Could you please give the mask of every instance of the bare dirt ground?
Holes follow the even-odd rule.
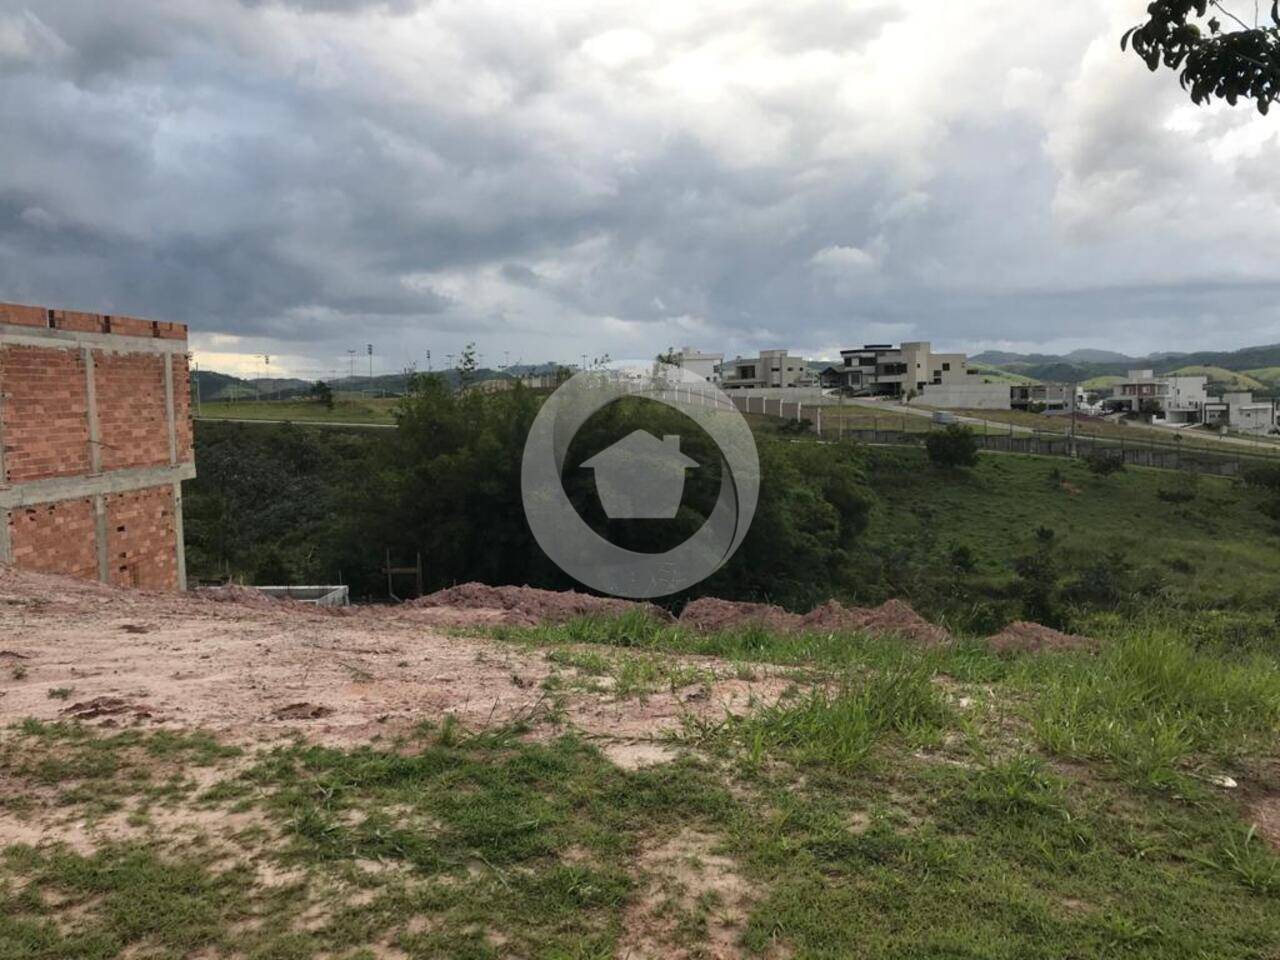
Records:
[[[44,721],[75,718],[100,727],[204,728],[235,741],[265,741],[300,732],[309,740],[337,745],[358,743],[452,714],[468,728],[504,724],[546,706],[542,684],[555,668],[543,654],[481,638],[449,635],[443,627],[475,627],[512,622],[512,609],[415,606],[356,608],[331,611],[238,591],[213,598],[121,590],[67,578],[0,570],[0,725],[31,717]],[[659,739],[688,715],[709,716],[747,709],[751,702],[775,700],[789,681],[763,672],[752,681],[735,678],[730,665],[699,661],[701,677],[714,679],[696,689],[656,691],[643,697],[614,698],[602,692],[563,691],[565,721],[585,734],[623,743]]]

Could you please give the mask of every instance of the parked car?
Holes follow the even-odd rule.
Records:
[[[949,425],[957,422],[955,415],[948,411],[935,411],[932,416],[932,423],[940,425]]]

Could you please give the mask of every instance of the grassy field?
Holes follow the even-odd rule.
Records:
[[[1252,825],[1280,799],[1280,666],[1274,657],[1191,638],[1173,620],[1125,624],[1101,635],[1105,652],[1001,658],[972,643],[925,651],[858,635],[791,637],[752,631],[699,637],[634,616],[497,632],[498,642],[542,650],[556,670],[545,682],[545,708],[510,726],[466,729],[447,716],[398,735],[340,747],[294,742],[228,744],[205,732],[102,731],[65,723],[26,722],[0,737],[4,817],[56,809],[70,841],[14,842],[0,854],[0,959],[11,960],[214,957],[463,960],[652,957],[867,958],[1269,960],[1280,950],[1280,856]],[[684,724],[652,748],[662,759],[637,769],[618,765],[566,723],[559,692],[571,683],[644,674],[653,684],[600,693],[600,708],[659,686],[695,698],[703,681],[675,658],[690,651],[732,658],[742,675],[784,668],[796,676],[791,690],[743,715]],[[97,844],[76,828],[85,822],[112,827]],[[1226,774],[1244,786],[1226,791],[1213,782]]]
[[[1177,432],[1135,424],[1128,425],[1106,421],[1079,418],[1076,425],[1077,434],[1133,443],[1151,443],[1168,446],[1181,445],[1185,447],[1220,451],[1228,454],[1241,451],[1243,445],[1233,442],[1226,442],[1214,435],[1194,428],[1186,429]],[[960,410],[958,414],[982,419],[995,423],[1011,424],[1044,433],[1064,435],[1070,432],[1069,418],[1062,416],[1051,416],[1024,411]],[[1267,438],[1248,438],[1265,454],[1273,443]]]
[[[1012,558],[1033,548],[1036,528],[1053,529],[1061,559],[1079,568],[1106,563],[1108,554],[1119,552],[1134,566],[1134,582],[1159,586],[1174,602],[1243,610],[1271,606],[1280,595],[1280,532],[1259,510],[1262,495],[1229,480],[1132,467],[1106,478],[1093,476],[1082,462],[1025,456],[986,454],[975,469],[942,476],[929,466],[923,450],[872,450],[871,479],[880,501],[865,539],[884,548],[925,538],[941,546],[964,545],[974,552],[978,573],[999,584],[1013,578]],[[1182,498],[1182,502],[1168,502],[1161,494]]]
[[[394,398],[365,397],[357,394],[337,394],[332,410],[317,402],[303,399],[268,401],[247,400],[203,402],[198,415],[206,419],[241,419],[307,422],[366,423],[394,424],[393,412],[398,401]]]
[[[1183,376],[1206,376],[1211,383],[1222,383],[1234,390],[1260,390],[1265,389],[1265,384],[1249,374],[1225,369],[1217,366],[1189,365],[1170,372],[1174,375]]]
[[[1203,431],[1192,429],[1176,432],[1138,425],[1129,425],[1082,418],[1077,420],[1077,435],[1098,437],[1137,445],[1143,444],[1211,450],[1230,455],[1248,451],[1244,445],[1223,440]],[[842,423],[846,429],[891,431],[924,434],[936,428],[928,416],[915,415],[861,405],[847,404],[823,406],[821,416],[824,436],[830,438],[838,432]],[[1005,424],[1046,435],[1065,436],[1070,432],[1069,418],[1015,410],[966,409],[949,411],[959,416],[985,421],[988,425],[971,425],[976,432],[998,433]],[[755,428],[776,431],[783,420],[751,413],[747,419]],[[1274,439],[1250,437],[1250,445],[1258,455],[1277,455]],[[806,407],[803,416],[811,421],[817,420],[813,410]],[[917,408],[926,412],[933,409],[917,403]]]
[[[980,371],[981,376],[987,380],[1013,383],[1022,385],[1035,384],[1039,382],[1033,378],[988,364],[976,363],[971,360],[968,364],[969,369]]]

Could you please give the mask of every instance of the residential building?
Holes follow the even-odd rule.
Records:
[[[967,357],[960,353],[934,353],[929,342],[904,342],[898,348],[888,344],[867,344],[860,348],[841,351],[841,362],[822,371],[822,385],[829,389],[839,389],[846,393],[904,398],[923,393],[928,386],[957,385],[967,383]]]
[[[1272,400],[1254,399],[1250,392],[1232,392],[1224,394],[1220,399],[1210,399],[1204,406],[1204,422],[1209,425],[1226,427],[1239,432],[1266,434],[1274,432],[1277,427],[1277,417],[1276,402]]]
[[[1207,376],[1180,376],[1170,375],[1157,377],[1151,369],[1129,370],[1127,379],[1116,386],[1113,399],[1119,399],[1121,408],[1133,413],[1151,412],[1171,423],[1196,423],[1203,421],[1205,404],[1209,401],[1206,390]]]
[[[676,365],[695,374],[710,383],[719,383],[721,376],[720,372],[724,357],[723,353],[704,352],[691,347],[685,346],[671,357],[672,362]]]
[[[816,378],[809,370],[806,362],[802,357],[790,354],[785,350],[762,350],[758,358],[738,358],[721,363],[721,386],[725,391],[744,390],[808,388],[816,385]]]
[[[1072,383],[1040,383],[1038,384],[1015,384],[1010,387],[1012,409],[1027,410],[1058,411],[1072,409]],[[1075,391],[1075,408],[1079,410],[1087,405],[1087,393],[1077,385]]]

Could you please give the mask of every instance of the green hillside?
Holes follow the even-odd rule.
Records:
[[[271,421],[394,424],[393,410],[398,402],[397,398],[380,398],[338,393],[331,409],[316,401],[300,399],[270,400],[204,401],[195,412],[199,418],[210,420],[264,420]]]
[[[1092,377],[1082,382],[1082,387],[1087,390],[1105,390],[1110,389],[1125,381],[1126,377],[1119,375],[1112,374],[1110,375],[1101,375]]]
[[[1219,366],[1203,365],[1187,365],[1169,372],[1174,375],[1185,376],[1195,376],[1202,375],[1208,377],[1210,383],[1221,383],[1232,389],[1245,390],[1262,390],[1266,388],[1262,382],[1249,374],[1230,370]]]
[[[969,369],[979,371],[984,380],[997,380],[1017,384],[1032,384],[1040,382],[1033,378],[1012,370],[1005,369],[992,364],[971,361],[967,364]]]
[[[1244,371],[1245,374],[1263,383],[1273,387],[1280,386],[1280,366],[1269,366]]]
[[[1117,557],[1128,572],[1112,570],[1115,580],[1177,598],[1180,603],[1241,610],[1265,608],[1280,591],[1280,567],[1275,561],[1280,542],[1276,527],[1263,521],[1260,494],[1226,479],[1203,477],[1194,482],[1172,472],[1131,467],[1107,479],[1092,475],[1084,463],[1028,456],[984,455],[972,471],[944,476],[930,466],[922,450],[873,450],[870,474],[879,500],[866,539],[883,555],[968,548],[976,565],[972,575],[989,583],[994,595],[1014,580],[1014,558],[1034,549],[1036,528],[1052,529],[1059,562],[1082,576]],[[1167,503],[1158,494],[1173,489],[1189,491],[1191,499],[1183,503]],[[911,572],[912,589],[921,590],[922,570]]]

